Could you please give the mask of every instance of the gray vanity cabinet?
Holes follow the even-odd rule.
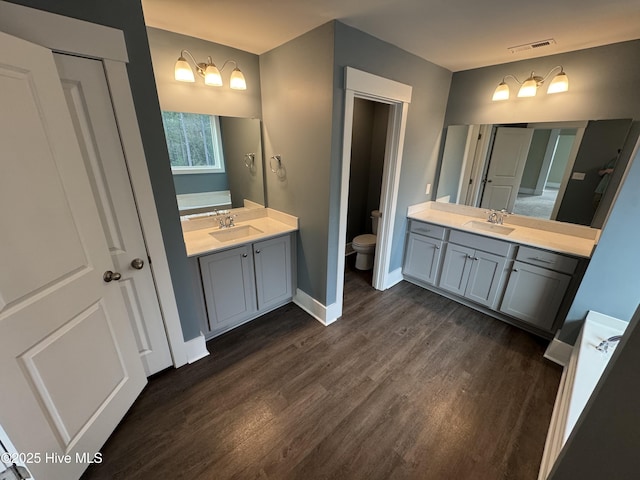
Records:
[[[239,324],[253,316],[257,311],[253,255],[250,245],[243,245],[238,247],[212,254],[200,257],[199,262],[210,332],[220,332],[225,331]]]
[[[443,241],[412,232],[408,234],[406,254],[403,271],[403,274],[414,278],[428,284],[435,284],[438,273]]]
[[[551,252],[520,246],[506,288],[504,297],[500,307],[501,312],[527,322],[545,330],[551,329],[572,277],[571,276],[577,264],[577,259]]]
[[[462,245],[450,243],[446,246],[439,287],[443,289],[464,297],[479,304],[492,308],[496,302],[504,274],[507,259],[503,256]]]
[[[287,234],[258,242],[247,244],[199,257],[199,263],[208,323],[207,338],[218,335],[269,311],[291,301],[293,295],[294,271],[291,235]]]
[[[279,305],[292,298],[292,273],[291,236],[287,235],[270,239],[253,244],[253,250],[258,310],[267,310]]]

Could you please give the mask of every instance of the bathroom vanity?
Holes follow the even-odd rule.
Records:
[[[505,224],[490,223],[485,209],[431,202],[409,210],[403,273],[404,279],[548,339],[553,336],[568,309],[583,275],[599,235],[599,229],[512,215],[507,216]]]
[[[240,208],[221,215],[209,214],[183,217],[182,224],[185,243],[192,268],[194,283],[200,301],[201,327],[206,339],[212,338],[260,316],[291,301],[295,287],[295,237],[298,226],[298,218],[267,208]]]

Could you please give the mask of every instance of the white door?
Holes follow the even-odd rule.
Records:
[[[481,207],[498,210],[505,209],[512,212],[517,196],[534,130],[525,128],[498,127],[491,155]]]
[[[138,350],[147,374],[150,375],[173,365],[153,279],[148,263],[147,254],[133,195],[108,86],[101,61],[68,55],[54,54],[55,59],[87,170],[90,176],[93,195],[96,200],[114,266],[123,277],[117,284],[122,291],[135,334]]]
[[[146,380],[118,282],[105,283],[103,275],[114,268],[53,58],[49,50],[5,34],[0,33],[0,178],[0,376],[2,383],[0,398],[0,422],[18,451],[38,453],[41,457],[28,465],[37,479],[72,480],[79,477],[91,455],[98,451],[144,387]],[[46,454],[57,456],[70,461],[47,461]]]

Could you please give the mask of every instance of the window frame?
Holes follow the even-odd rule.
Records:
[[[172,174],[177,175],[181,175],[213,173],[226,173],[226,169],[221,135],[220,120],[219,115],[209,114],[201,114],[190,112],[174,112],[170,110],[163,110],[163,112],[181,113],[185,115],[206,115],[210,117],[213,151],[213,158],[216,165],[198,166],[175,166],[171,165]]]

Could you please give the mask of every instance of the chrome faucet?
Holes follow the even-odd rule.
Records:
[[[227,214],[224,217],[219,219],[219,227],[220,229],[233,227],[235,226],[234,219],[237,215]]]
[[[486,212],[489,213],[488,219],[487,217],[487,222],[494,224],[502,225],[504,223],[504,219],[508,214],[507,209],[503,209],[499,211],[495,210],[490,210]]]

